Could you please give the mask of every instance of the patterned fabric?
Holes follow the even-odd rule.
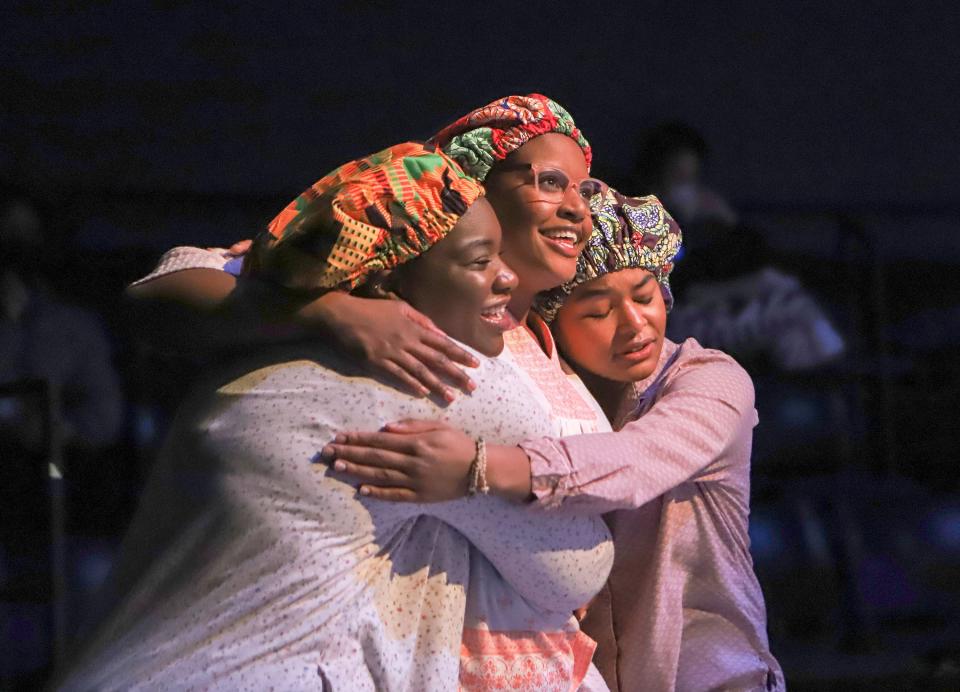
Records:
[[[594,641],[581,632],[494,632],[476,629],[466,629],[463,637],[459,692],[482,692],[490,690],[522,690],[526,692],[567,692],[580,689],[580,684],[586,676],[596,646]],[[544,652],[553,652],[546,657]]]
[[[534,93],[524,96],[515,95],[502,98],[469,113],[443,129],[430,139],[461,165],[465,171],[478,180],[483,181],[495,163],[505,158],[528,141],[540,135],[553,132],[564,134],[572,138],[582,149],[589,169],[592,156],[591,147],[576,125],[568,111],[554,101],[543,95]]]
[[[458,164],[432,146],[408,141],[343,165],[319,180],[290,203],[268,226],[268,232],[259,237],[252,252],[251,270],[290,288],[306,290],[339,288],[349,290],[358,286],[371,271],[393,268],[422,254],[450,231],[473,202],[484,194],[482,186],[463,172]]]
[[[501,357],[512,361],[531,387],[542,396],[556,418],[561,422],[561,436],[610,431],[610,427],[605,415],[579,377],[565,375],[559,360],[559,355],[548,327],[531,312],[527,324],[536,332],[546,349],[522,326],[504,333],[505,349]]]
[[[682,230],[655,196],[627,197],[609,187],[605,192],[592,196],[590,206],[593,223],[593,231],[578,260],[577,273],[572,280],[555,289],[545,292],[538,297],[536,309],[549,322],[553,320],[562,304],[577,286],[607,274],[625,269],[638,268],[650,271],[660,284],[667,310],[672,308],[673,298],[669,283],[669,275],[673,268],[673,261],[682,244]]]

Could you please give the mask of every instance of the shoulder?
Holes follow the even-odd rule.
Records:
[[[754,404],[754,387],[751,377],[743,367],[730,355],[717,349],[705,348],[692,338],[688,338],[678,346],[680,352],[666,377],[665,390],[680,388],[686,390],[696,389],[702,395],[718,399],[734,407],[740,411],[752,411]]]
[[[217,248],[209,249],[187,246],[179,246],[165,252],[161,257],[156,267],[147,275],[131,284],[131,286],[136,286],[175,272],[191,269],[209,269],[221,271],[226,271],[227,266],[234,258],[228,254],[226,250]]]

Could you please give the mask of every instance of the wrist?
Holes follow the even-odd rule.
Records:
[[[487,470],[487,457],[486,444],[482,437],[475,439],[475,454],[469,468],[468,475],[468,484],[467,495],[471,497],[477,494],[487,495],[492,491],[488,481]]]
[[[350,302],[357,299],[340,290],[330,290],[304,304],[296,311],[295,316],[297,323],[303,327],[316,331],[327,332],[337,331],[339,324],[338,315],[348,314],[351,309]]]
[[[531,463],[529,457],[520,447],[501,445],[487,445],[486,451],[487,461],[486,470],[487,480],[490,487],[490,493],[514,502],[521,503],[530,501],[532,497]]]

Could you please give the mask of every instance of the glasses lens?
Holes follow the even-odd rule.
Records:
[[[569,178],[561,171],[553,169],[537,170],[536,184],[539,191],[545,198],[558,200],[562,199],[564,193],[570,184]]]
[[[603,184],[602,182],[596,179],[589,178],[582,181],[579,186],[579,191],[582,197],[586,200],[591,199],[596,194],[602,192]]]

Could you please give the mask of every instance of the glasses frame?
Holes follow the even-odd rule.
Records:
[[[570,188],[575,188],[586,205],[591,197],[584,197],[580,191],[584,183],[589,182],[595,183],[598,187],[598,192],[603,192],[609,187],[606,183],[599,179],[588,176],[578,180],[571,180],[565,188],[557,195],[552,193],[548,195],[541,190],[539,181],[541,172],[557,170],[570,180],[566,173],[557,169],[544,168],[534,163],[520,163],[509,165],[501,170],[530,170],[533,174],[533,187],[537,194],[538,199],[530,201],[538,201],[557,205],[561,204]]]

